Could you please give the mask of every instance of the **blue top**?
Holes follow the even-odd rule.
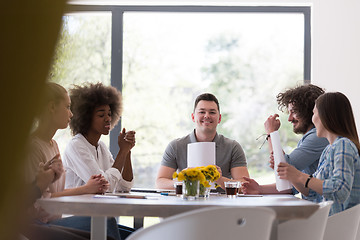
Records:
[[[314,127],[304,134],[304,135],[297,144],[297,148],[292,151],[291,154],[285,154],[285,160],[299,170],[307,174],[312,174],[316,171],[320,157],[322,153],[325,148],[329,143],[326,138],[321,138],[317,137],[316,132],[316,128]],[[292,191],[294,195],[299,193],[293,186]],[[302,195],[302,197],[306,199],[306,196]]]
[[[326,138],[321,138],[317,137],[316,133],[316,129],[315,127],[305,133],[298,143],[297,148],[292,151],[291,154],[285,154],[285,160],[290,164],[294,166],[299,170],[310,175],[316,171],[320,157],[322,153],[325,148],[329,143]]]
[[[320,158],[318,169],[314,174],[314,177],[323,180],[323,196],[310,189],[307,199],[315,202],[319,202],[331,200],[334,202],[331,207],[329,215],[337,213],[356,205],[360,202],[360,159],[358,151],[354,143],[346,137],[338,137],[334,142],[334,143],[325,148]]]

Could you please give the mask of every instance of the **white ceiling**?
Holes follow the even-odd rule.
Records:
[[[180,0],[135,0],[69,0],[68,4],[94,5],[201,5],[214,6],[218,5],[225,6],[249,6],[265,5],[270,6],[274,5],[279,6],[308,6],[312,4],[313,0]]]

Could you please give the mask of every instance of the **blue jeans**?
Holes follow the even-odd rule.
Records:
[[[73,228],[85,231],[90,231],[91,227],[91,218],[89,217],[77,216],[71,216],[73,217],[68,217],[59,219],[49,222],[49,224]],[[116,240],[121,240],[121,239],[117,223],[114,217],[108,217],[107,220],[107,235],[115,239]]]
[[[124,240],[125,239],[132,233],[136,230],[135,229],[127,227],[128,226],[118,225],[118,227],[121,238],[122,239]]]

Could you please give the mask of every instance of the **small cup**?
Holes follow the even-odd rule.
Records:
[[[175,181],[174,186],[176,193],[177,196],[182,196],[182,191],[183,185],[182,187],[183,183],[184,182],[176,182]]]
[[[237,194],[240,184],[240,182],[234,181],[227,181],[229,182],[224,182],[226,193],[227,197],[230,198],[236,198]]]

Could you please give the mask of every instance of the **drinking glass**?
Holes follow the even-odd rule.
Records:
[[[224,183],[227,197],[230,198],[236,198],[237,194],[240,184],[240,182],[234,181],[229,181]]]
[[[182,187],[183,183],[184,182],[175,182],[174,185],[175,190],[176,194],[176,196],[182,196],[182,191],[183,185]]]

